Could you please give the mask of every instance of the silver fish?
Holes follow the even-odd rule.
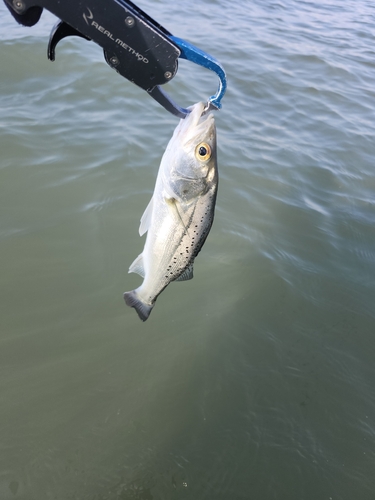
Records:
[[[141,320],[146,321],[149,316],[157,298],[170,282],[193,279],[193,263],[204,243],[212,225],[218,185],[218,178],[216,144],[216,128],[213,114],[204,114],[205,103],[198,103],[191,107],[191,112],[178,124],[162,158],[152,198],[142,217],[139,232],[141,236],[147,231],[147,237],[143,251],[130,266],[129,271],[137,273],[145,279],[136,290],[124,293],[124,298],[127,305],[135,308]]]

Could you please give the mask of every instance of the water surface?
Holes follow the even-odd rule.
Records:
[[[142,0],[139,5],[172,32],[213,54],[227,68],[229,88],[217,117],[220,183],[214,226],[196,263],[193,281],[172,284],[161,294],[148,322],[142,324],[133,310],[124,305],[122,293],[139,285],[141,278],[126,271],[144,245],[138,234],[139,220],[151,196],[160,159],[177,121],[142,91],[108,68],[98,45],[79,39],[64,40],[58,47],[54,64],[46,60],[48,34],[56,19],[46,13],[33,29],[17,26],[4,6],[0,5],[0,241],[1,263],[0,296],[0,499],[5,500],[285,500],[374,500],[375,490],[375,338],[375,228],[374,177],[375,136],[375,8],[370,0],[313,2],[292,0],[231,2],[227,0],[192,1],[183,6],[170,0]],[[215,93],[217,81],[209,72],[182,61],[178,74],[168,89],[184,107]]]

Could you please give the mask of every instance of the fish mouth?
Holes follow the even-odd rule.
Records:
[[[187,117],[181,120],[178,135],[186,145],[191,142],[196,141],[200,142],[206,140],[208,137],[213,135],[215,124],[214,116],[212,112],[205,112],[206,103],[202,102],[198,102],[198,103],[190,107],[191,111]]]
[[[189,116],[184,120],[189,119],[190,124],[188,125],[191,127],[198,127],[203,125],[206,126],[209,121],[213,120],[214,117],[212,112],[206,112],[206,103],[202,102],[199,102],[193,106],[189,108],[191,111]]]

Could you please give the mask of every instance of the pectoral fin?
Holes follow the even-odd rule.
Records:
[[[174,217],[177,222],[181,223],[187,233],[187,229],[183,221],[178,208],[178,200],[175,200],[177,199],[172,197],[170,198],[164,198],[167,205],[170,211],[172,216]]]

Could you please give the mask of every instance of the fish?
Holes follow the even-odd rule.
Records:
[[[138,288],[124,293],[124,299],[127,305],[135,309],[142,322],[147,320],[160,293],[173,281],[183,281],[192,279],[194,261],[206,240],[212,226],[217,195],[218,180],[216,128],[213,112],[205,113],[205,103],[199,102],[189,108],[189,114],[179,122],[169,142],[161,161],[152,197],[141,219],[139,230],[140,236],[148,232],[143,251],[134,261],[129,268],[129,273],[138,273],[144,280]]]

